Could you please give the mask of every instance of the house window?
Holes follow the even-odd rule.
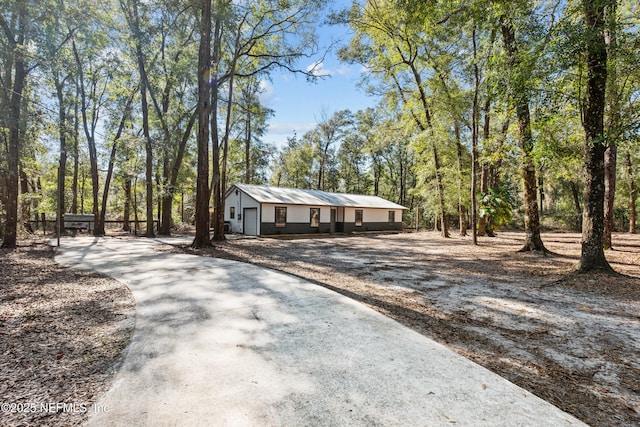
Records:
[[[395,222],[395,211],[390,210],[388,213],[389,224],[394,224]]]
[[[355,210],[355,226],[362,226],[363,222],[363,210],[359,209],[357,210]]]
[[[276,227],[284,227],[286,224],[287,208],[285,207],[275,207],[275,223]]]
[[[313,227],[319,227],[320,223],[320,208],[310,208],[310,226]]]
[[[235,217],[235,207],[230,207],[229,213],[230,219],[234,219]]]

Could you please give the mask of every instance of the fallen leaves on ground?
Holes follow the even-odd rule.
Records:
[[[128,287],[116,281],[90,273],[74,271],[56,264],[53,259],[54,251],[43,239],[26,238],[20,240],[17,250],[0,250],[0,376],[1,425],[6,426],[63,426],[80,425],[92,411],[94,403],[106,390],[113,376],[123,349],[129,342],[133,329],[135,314],[135,304]]]

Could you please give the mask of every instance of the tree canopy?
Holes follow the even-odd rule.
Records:
[[[635,231],[639,128],[639,13],[633,2],[612,0],[425,2],[413,0],[362,0],[329,14],[331,3],[315,0],[270,1],[182,0],[105,0],[99,9],[86,0],[4,1],[0,17],[0,139],[2,143],[0,194],[3,247],[14,247],[20,230],[31,231],[33,221],[44,214],[87,213],[94,215],[97,235],[105,232],[105,222],[118,219],[126,231],[133,220],[134,232],[169,234],[179,224],[196,224],[196,248],[224,236],[224,193],[235,181],[376,195],[407,205],[406,226],[432,226],[445,237],[456,224],[464,237],[470,229],[474,241],[500,223],[525,229],[525,249],[546,252],[540,233],[545,227],[583,230],[581,270],[608,269],[604,249],[611,247],[612,230]],[[317,80],[320,75],[304,63],[333,53],[346,63],[362,65],[360,89],[373,95],[369,109],[319,111],[316,127],[277,146],[265,137],[274,112],[260,102],[260,90],[276,69]],[[321,51],[317,32],[322,25],[349,26],[348,36],[334,53]]]

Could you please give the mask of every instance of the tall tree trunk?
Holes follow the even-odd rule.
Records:
[[[420,131],[430,130],[431,149],[435,170],[435,175],[439,201],[439,215],[441,223],[441,235],[446,238],[450,237],[447,228],[444,195],[443,186],[441,177],[440,164],[437,148],[435,144],[435,136],[433,130],[429,105],[420,74],[417,69],[414,62],[410,59],[403,58],[403,62],[410,68],[419,93],[420,100],[424,115],[424,120],[419,117],[414,111],[410,111],[416,125]],[[395,75],[391,74],[400,96],[405,106],[407,102],[402,86]]]
[[[478,237],[477,222],[477,205],[478,151],[478,119],[479,109],[478,100],[480,86],[479,71],[477,63],[477,50],[476,27],[474,21],[474,26],[472,34],[473,52],[474,87],[472,107],[472,148],[471,153],[472,157],[471,184],[471,215],[472,237],[472,244],[478,245],[477,235]]]
[[[173,172],[176,168],[179,172],[182,160],[182,153],[179,152],[185,148],[181,146],[182,138],[179,140],[175,148],[174,135],[178,132],[172,132],[168,123],[168,119],[171,102],[173,98],[172,93],[174,85],[172,72],[165,76],[165,84],[162,94],[161,103],[158,102],[153,86],[148,87],[149,93],[162,128],[163,137],[162,150],[162,170],[161,179],[158,185],[162,190],[158,203],[159,235],[170,235],[172,223],[172,210],[174,198],[176,191],[176,186],[172,179]],[[163,63],[167,55],[167,37],[163,35],[160,50]],[[183,51],[178,51],[174,57],[174,61],[177,62]],[[193,124],[188,125],[189,132],[191,131]],[[197,117],[197,112],[196,115],[190,117]]]
[[[585,132],[584,159],[584,170],[585,180],[581,259],[577,270],[583,272],[596,270],[607,271],[613,271],[605,258],[603,246],[604,214],[604,156],[606,149],[604,131],[604,115],[607,72],[607,51],[604,33],[605,26],[604,15],[605,8],[604,2],[597,0],[583,0],[586,32],[585,43],[587,58],[587,85],[582,106],[583,126]]]
[[[505,22],[501,26],[503,41],[509,64],[519,74],[512,77],[510,83],[513,94],[519,133],[519,142],[521,153],[521,172],[523,181],[525,213],[525,242],[520,251],[546,251],[540,235],[540,226],[537,197],[537,187],[536,172],[532,154],[534,144],[531,129],[529,103],[523,71],[517,69],[522,67],[516,43],[513,27]]]
[[[539,202],[539,213],[540,217],[543,217],[544,213],[544,202],[545,198],[544,185],[544,180],[542,168],[539,172],[538,176],[538,180]]]
[[[138,236],[139,226],[138,208],[137,199],[137,177],[136,177],[133,182],[133,200],[134,222],[134,235]]]
[[[244,91],[246,111],[245,112],[246,116],[245,131],[245,171],[244,184],[250,184],[252,180],[251,148],[252,134],[252,95],[250,90]]]
[[[448,226],[446,216],[445,202],[444,195],[444,191],[441,174],[441,168],[438,151],[436,147],[435,142],[432,142],[432,152],[434,160],[435,170],[435,175],[438,192],[439,200],[439,208],[441,227],[441,235],[446,238],[450,237],[448,230]]]
[[[630,151],[627,151],[626,156],[626,166],[628,179],[629,193],[629,233],[634,234],[636,233],[636,189],[634,179],[634,175],[633,171],[631,158]]]
[[[380,181],[382,172],[382,166],[378,157],[375,153],[372,157],[373,164],[374,182],[374,194],[375,196],[379,196],[380,185]]]
[[[604,164],[604,218],[603,241],[603,247],[605,250],[612,249],[612,234],[614,226],[614,203],[616,187],[616,175],[617,153],[617,145],[611,143],[605,151]]]
[[[14,74],[13,85],[5,79],[4,84],[9,85],[4,93],[10,93],[8,107],[9,136],[6,181],[7,196],[6,201],[6,216],[2,247],[12,249],[17,247],[18,211],[20,145],[20,126],[23,95],[28,72],[24,55],[26,51],[25,46],[25,35],[28,23],[28,10],[26,1],[19,1],[18,32],[16,37],[7,30],[7,37],[12,50]]]
[[[604,167],[605,171],[605,191],[603,245],[605,250],[612,249],[612,234],[614,226],[614,204],[616,185],[617,141],[620,130],[621,119],[617,65],[618,58],[617,33],[617,0],[610,0],[607,7],[607,24],[605,38],[607,45],[607,56],[608,66],[606,97],[608,117],[607,123],[608,147],[605,153]]]
[[[20,192],[22,196],[20,213],[21,217],[21,221],[25,229],[28,233],[33,234],[33,230],[30,224],[31,210],[31,196],[29,196],[30,191],[29,184],[29,180],[27,175],[23,167],[20,167],[19,175],[20,177]]]
[[[161,195],[159,202],[159,214],[160,220],[158,234],[167,236],[171,234],[172,216],[172,205],[174,194],[174,190],[171,188],[170,183],[171,168],[168,150],[168,146],[169,141],[165,139],[162,158],[162,164],[163,162],[161,181],[162,188]]]
[[[94,225],[99,223],[99,199],[98,195],[99,189],[99,178],[97,160],[97,153],[95,141],[95,129],[96,125],[93,119],[90,125],[87,113],[88,104],[84,76],[84,68],[78,52],[76,44],[74,39],[72,46],[76,62],[78,73],[78,79],[80,88],[81,108],[83,127],[87,141],[90,160],[90,168],[92,188],[92,195],[93,201],[92,212],[94,216]],[[96,230],[94,226],[94,236],[100,236],[101,234],[96,234]],[[84,205],[82,210],[84,211]],[[84,196],[84,187],[83,194]]]
[[[214,215],[210,219],[210,227],[214,228],[214,234],[213,238],[217,238],[215,234],[218,222],[216,209],[221,209],[220,205],[220,201],[223,196],[222,193],[221,159],[220,151],[222,146],[218,129],[218,109],[219,95],[218,91],[220,87],[219,82],[216,81],[211,92],[211,115],[210,122],[212,139],[212,150],[213,166],[212,173],[211,194],[213,197]],[[222,32],[222,25],[220,13],[216,13],[214,32],[213,63],[214,61],[217,74],[218,68],[220,61],[220,55]]]
[[[174,194],[175,194],[179,172],[181,167],[188,140],[190,138],[195,121],[197,117],[197,112],[194,112],[191,116],[185,130],[179,143],[177,153],[172,165],[169,175],[168,188],[164,193],[168,193],[163,196],[162,208],[163,212],[162,228],[159,234],[168,235],[170,231],[168,226],[170,225]]]
[[[78,104],[79,103],[75,102],[74,126],[73,141],[73,167],[72,190],[72,203],[70,213],[78,213],[78,187],[79,165],[79,117]]]
[[[108,193],[112,176],[114,163],[117,150],[117,141],[114,141],[111,151],[109,160],[107,176],[106,176],[104,184],[104,188],[102,196],[100,212],[99,211],[98,220],[94,224],[94,236],[102,236],[106,234],[105,229],[106,210],[107,206],[108,197]]]
[[[162,190],[160,179],[159,167],[156,168],[156,173],[155,188],[157,189],[159,196],[157,199],[156,208],[155,212],[156,216],[157,225],[159,226],[160,225],[162,220],[161,216],[162,212],[162,204],[163,198],[159,195]]]
[[[57,190],[58,196],[57,217],[59,218],[60,224],[64,224],[63,219],[65,211],[65,182],[67,162],[67,149],[66,145],[67,131],[67,127],[66,108],[64,100],[64,81],[66,78],[61,81],[56,71],[54,79],[54,83],[58,100],[58,121],[59,143],[59,160],[58,181]],[[61,232],[63,227],[61,226]]]
[[[434,164],[436,183],[438,192],[441,227],[441,235],[446,238],[450,237],[448,231],[446,220],[446,216],[444,194],[439,157],[435,141],[435,137],[432,124],[430,108],[429,107],[426,94],[423,86],[421,77],[413,62],[406,62],[410,67],[419,92],[425,119],[424,123],[416,119],[421,130],[429,129],[430,132],[431,146]]]
[[[405,204],[404,199],[406,184],[405,186],[406,178],[406,174],[407,176],[406,170],[407,168],[405,160],[405,152],[401,148],[401,152],[399,166],[399,183],[398,194],[397,201],[398,199],[398,204],[403,205]]]
[[[582,220],[582,208],[580,202],[580,198],[578,185],[575,181],[570,181],[569,183],[571,191],[575,212],[575,227],[577,230],[581,230]]]
[[[251,123],[251,113],[250,108],[247,112],[245,132],[245,178],[244,180],[246,184],[251,183],[252,177],[251,150],[251,140],[252,136]]]
[[[319,167],[317,183],[316,188],[318,190],[325,190],[324,185],[324,180],[325,182],[324,175],[325,164],[327,157],[327,152],[329,147],[327,143],[321,151],[322,155]]]
[[[124,190],[125,196],[123,212],[123,231],[130,232],[130,220],[131,198],[131,180],[130,176],[126,176],[124,184]]]
[[[486,194],[488,191],[489,174],[490,170],[489,165],[485,162],[483,162],[480,173],[480,188],[481,194]],[[487,233],[487,222],[486,217],[481,217],[476,221],[478,222],[477,231],[477,236],[485,236]]]
[[[226,177],[228,153],[228,144],[230,136],[233,105],[233,93],[237,61],[239,54],[241,31],[238,31],[235,42],[235,47],[230,72],[230,76],[228,84],[228,94],[226,115],[225,122],[225,133],[223,137],[223,153],[222,153],[219,190],[216,194],[215,205],[215,219],[213,240],[217,241],[225,241],[224,228],[224,216],[225,202],[224,198],[226,190]]]
[[[140,88],[143,132],[145,143],[145,152],[146,156],[145,165],[146,195],[146,237],[155,237],[154,224],[154,216],[153,193],[154,184],[153,179],[153,147],[149,125],[149,108],[147,95],[149,84],[145,66],[145,57],[142,46],[142,36],[139,23],[138,0],[133,0],[132,5],[132,18],[131,23],[133,34],[135,38],[136,58],[141,81]]]
[[[126,119],[130,114],[130,109],[133,98],[132,94],[128,99],[116,134],[113,140],[112,148],[109,159],[107,174],[105,180],[100,213],[99,218],[99,222],[95,223],[95,228],[101,228],[96,232],[93,233],[96,234],[105,235],[105,222],[109,190],[113,172],[118,144],[126,123]]]
[[[41,178],[38,176],[35,181],[34,186],[41,201],[44,199],[44,195],[42,185]],[[41,217],[46,214],[43,212],[38,213],[37,210],[34,216],[36,220],[37,224],[39,220],[39,216]],[[43,231],[43,235],[46,234],[45,222],[43,221],[42,220]],[[38,208],[40,207],[40,203],[38,203]],[[1,197],[0,200],[2,200]],[[1,190],[0,193],[1,195]]]
[[[81,175],[80,196],[80,213],[83,214],[85,213],[84,204],[85,187],[86,181],[86,169],[82,166]]]
[[[483,123],[483,144],[486,144],[490,136],[490,113],[491,103],[490,99],[486,99],[483,109],[484,120]],[[489,175],[490,169],[486,159],[482,163],[480,174],[480,190],[481,194],[486,194],[488,191]],[[477,227],[477,236],[484,236],[487,231],[487,222],[485,217],[477,219],[478,226]],[[477,211],[477,199],[476,201],[476,213]],[[484,150],[489,149],[486,146]]]
[[[211,246],[209,231],[209,201],[210,197],[209,184],[209,155],[208,151],[209,137],[210,102],[211,56],[210,46],[211,34],[211,0],[200,0],[200,26],[199,31],[200,35],[198,69],[198,128],[197,141],[198,149],[196,195],[196,216],[195,220],[196,232],[191,247],[200,248]]]
[[[495,188],[500,187],[501,183],[500,175],[500,171],[502,166],[502,161],[499,157],[493,164],[489,165],[488,170],[487,182],[488,186],[485,192],[488,191],[488,188]],[[506,140],[508,131],[510,126],[510,120],[508,116],[507,117],[502,124],[501,134],[499,139],[498,144],[494,149],[494,151],[502,150],[502,146],[503,146]]]
[[[459,221],[459,236],[467,236],[467,227],[466,208],[463,201],[464,184],[463,173],[463,148],[460,133],[460,124],[457,120],[454,125],[454,129],[456,141],[457,155],[458,188],[458,199]],[[472,201],[472,209],[471,220],[473,225],[475,220],[475,216],[473,212],[474,207],[475,207],[473,198]],[[472,174],[472,187],[475,182]]]

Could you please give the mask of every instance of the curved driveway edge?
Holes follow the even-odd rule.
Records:
[[[136,300],[136,328],[121,367],[109,391],[101,398],[87,423],[92,426],[495,426],[579,426],[586,425],[550,404],[441,345],[348,298],[295,277],[245,263],[155,250],[160,242],[152,239],[77,238],[63,240],[55,260],[64,265],[103,273],[129,285]]]

